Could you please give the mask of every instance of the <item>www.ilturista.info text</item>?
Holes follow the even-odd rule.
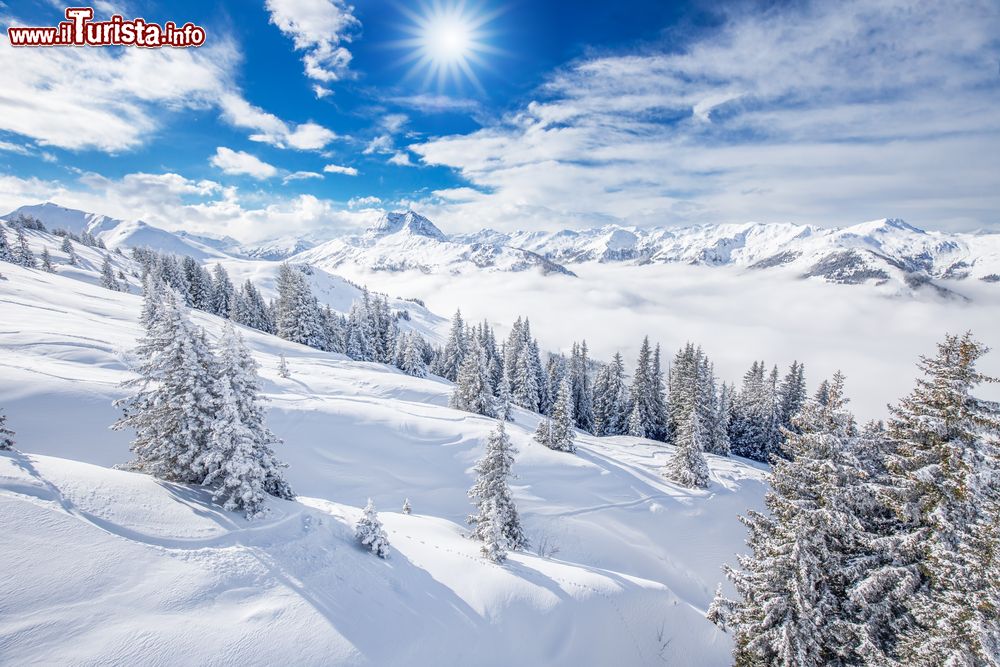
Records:
[[[127,20],[116,14],[106,21],[93,21],[94,9],[87,7],[72,7],[65,10],[66,20],[53,27],[9,27],[7,31],[11,46],[134,46],[148,48],[171,47],[198,47],[206,42],[206,30],[189,22],[180,27],[171,20],[162,25],[147,22],[142,18]]]

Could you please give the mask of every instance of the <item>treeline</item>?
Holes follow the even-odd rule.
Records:
[[[446,346],[433,354],[431,371],[457,383],[452,406],[488,416],[497,416],[508,402],[598,436],[628,435],[677,444],[682,436],[696,439],[702,451],[726,456],[737,455],[768,463],[774,456],[785,456],[782,446],[784,431],[795,430],[791,420],[806,400],[804,365],[795,361],[782,377],[776,365],[769,370],[763,362],[754,362],[738,388],[718,381],[713,364],[701,348],[689,343],[679,350],[665,370],[659,345],[652,347],[647,336],[642,342],[630,381],[621,355],[616,353],[608,364],[596,364],[590,358],[586,341],[572,344],[569,355],[546,354],[545,363],[527,319],[518,318],[506,339],[498,345],[496,335],[487,322],[467,326],[459,311],[454,316]],[[545,442],[560,441],[556,449],[571,449],[565,436],[557,435]]]
[[[998,450],[1000,442],[1000,404],[978,398],[972,392],[983,382],[995,382],[978,371],[975,365],[987,349],[968,335],[946,337],[934,356],[920,359],[921,375],[911,393],[891,408],[888,423],[874,422],[859,427],[847,407],[843,376],[838,374],[793,416],[790,429],[783,429],[785,457],[775,460],[765,513],[751,512],[742,520],[748,526],[750,551],[729,574],[738,594],[735,600],[718,595],[707,616],[735,636],[735,664],[756,666],[883,665],[995,665],[1000,663],[1000,501]]]

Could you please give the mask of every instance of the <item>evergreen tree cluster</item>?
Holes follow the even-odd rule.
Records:
[[[135,352],[139,358],[138,377],[125,383],[131,394],[115,404],[123,410],[123,416],[111,427],[117,430],[130,427],[136,434],[130,448],[135,457],[126,467],[171,481],[205,485],[213,489],[214,499],[230,511],[243,511],[249,519],[261,513],[266,495],[289,499],[294,496],[283,476],[284,465],[276,458],[272,447],[281,441],[266,427],[256,363],[234,327],[229,324],[214,350],[203,330],[192,325],[181,296],[151,273],[147,278],[142,319],[146,331]]]
[[[913,391],[893,408],[887,425],[877,422],[858,428],[846,404],[843,375],[838,374],[802,405],[784,430],[786,458],[775,458],[771,491],[766,498],[768,513],[750,512],[743,520],[749,529],[749,551],[728,574],[738,594],[734,601],[718,595],[708,617],[734,634],[736,665],[1000,665],[1000,533],[997,447],[1000,440],[1000,405],[977,398],[973,393],[981,383],[994,381],[980,373],[975,365],[987,349],[967,335],[946,337],[933,356],[920,359],[921,375]]]

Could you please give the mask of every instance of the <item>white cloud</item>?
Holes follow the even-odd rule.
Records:
[[[398,166],[411,167],[416,166],[410,159],[409,153],[399,151],[393,154],[387,161],[390,164]]]
[[[326,173],[331,173],[352,176],[358,176],[358,171],[356,168],[348,166],[344,166],[333,164],[329,164],[324,167],[323,171]]]
[[[249,138],[254,141],[265,143],[280,148],[293,148],[301,150],[319,150],[340,137],[330,130],[312,122],[306,122],[293,127],[279,118],[251,104],[239,95],[232,93],[227,93],[220,98],[219,103],[225,120],[235,126],[256,131]]]
[[[682,50],[587,58],[557,72],[537,91],[536,100],[492,125],[470,134],[442,137],[407,146],[428,164],[452,167],[485,195],[457,203],[436,197],[423,202],[445,225],[580,226],[606,223],[663,224],[757,220],[791,220],[821,224],[898,215],[925,226],[974,227],[995,222],[1000,196],[992,177],[1000,168],[1000,87],[996,86],[1000,6],[983,0],[912,4],[891,0],[856,2],[799,4],[751,13],[729,8],[720,25]]]
[[[352,209],[361,208],[370,208],[378,205],[382,203],[382,201],[379,197],[373,196],[366,196],[362,197],[352,197],[348,202],[348,207]]]
[[[8,152],[23,155],[29,155],[33,153],[27,146],[6,141],[0,140],[0,152]]]
[[[352,54],[342,43],[351,41],[352,33],[360,27],[360,23],[353,14],[353,8],[338,0],[267,0],[266,7],[270,13],[270,21],[280,29],[282,33],[292,38],[295,50],[304,51],[303,60],[306,76],[322,84],[327,84],[348,77]],[[327,94],[325,87],[313,88],[319,98]]]
[[[296,171],[285,175],[282,182],[286,183],[297,180],[319,179],[323,179],[323,174],[309,171]]]
[[[378,136],[371,140],[363,151],[363,154],[368,155],[378,153],[391,153],[394,149],[394,143],[392,137],[386,134]]]
[[[444,95],[425,94],[389,97],[388,101],[426,113],[465,112],[477,111],[480,107],[477,101],[464,98],[455,98]]]
[[[227,174],[234,175],[246,175],[259,180],[270,178],[277,174],[277,170],[274,166],[263,161],[251,154],[241,151],[235,151],[226,147],[218,147],[215,154],[210,160],[211,164]]]
[[[128,220],[139,219],[168,230],[183,230],[194,233],[231,236],[247,243],[292,235],[307,235],[321,229],[326,233],[354,232],[371,225],[380,213],[375,209],[344,210],[341,203],[308,195],[290,197],[270,196],[262,200],[257,193],[243,193],[235,186],[225,186],[210,180],[195,181],[174,173],[155,174],[137,173],[114,179],[86,172],[77,181],[70,183],[0,174],[0,213],[5,213],[25,204],[53,201],[62,205]]]

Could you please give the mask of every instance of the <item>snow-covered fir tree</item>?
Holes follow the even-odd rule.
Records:
[[[652,353],[648,337],[645,337],[641,346],[630,390],[631,407],[628,425],[628,434],[637,437],[652,437],[656,432],[655,416],[656,408],[654,394],[653,364]]]
[[[496,399],[495,415],[497,419],[507,422],[513,421],[513,409],[512,400],[509,383],[505,375],[501,377]]]
[[[105,255],[102,265],[101,276],[101,285],[107,289],[114,291],[124,291],[124,286],[119,283],[110,260],[110,256]]]
[[[776,372],[772,371],[771,375],[767,377],[764,363],[755,361],[744,377],[742,388],[738,395],[734,398],[731,411],[729,437],[733,454],[768,463],[780,440],[776,415],[774,380],[776,382]]]
[[[972,395],[980,383],[996,381],[977,370],[977,363],[988,349],[967,334],[946,336],[934,356],[921,358],[919,365],[922,374],[912,392],[895,406],[886,428],[889,475],[884,497],[898,519],[894,539],[881,541],[893,555],[887,566],[871,573],[867,584],[881,590],[906,591],[906,614],[894,624],[901,629],[892,653],[904,665],[991,665],[1000,662],[1000,629],[998,625],[998,581],[1000,550],[997,526],[1000,468],[997,457],[997,445],[1000,440],[1000,405]]]
[[[714,432],[711,441],[711,453],[729,457],[731,453],[731,446],[729,438],[729,424],[731,416],[731,406],[733,391],[730,385],[723,383],[719,391],[714,422]]]
[[[78,258],[71,240],[68,236],[64,236],[60,248],[61,251],[67,255],[67,260],[69,265],[74,266],[78,265]],[[2,251],[0,251],[0,258],[2,258]],[[2,230],[0,230],[0,234],[2,234]]]
[[[397,346],[399,350],[397,362],[396,366],[405,373],[415,377],[426,377],[427,371],[423,356],[423,349],[422,340],[418,334],[414,332],[402,333],[398,338]]]
[[[409,498],[405,498],[402,508],[402,512],[404,515],[408,515],[412,514],[412,507]]]
[[[181,261],[181,270],[187,287],[188,301],[191,307],[208,312],[212,312],[212,292],[211,277],[201,264],[192,257],[186,256]]]
[[[276,332],[278,336],[287,340],[324,350],[325,338],[317,304],[302,272],[284,262],[279,268],[277,279],[278,297],[276,307]]]
[[[469,516],[468,521],[473,527],[472,536],[484,542],[482,550],[483,555],[494,562],[503,562],[508,551],[526,548],[529,543],[522,528],[509,483],[511,477],[515,451],[511,444],[503,421],[498,421],[497,425],[488,438],[484,455],[474,468],[478,478],[468,493],[476,507],[476,513]]]
[[[456,380],[456,385],[450,400],[450,406],[457,409],[491,417],[495,416],[495,399],[490,386],[485,352],[476,344],[474,348],[467,352],[461,365]]]
[[[707,488],[709,484],[709,469],[703,453],[705,436],[701,423],[701,416],[697,410],[691,410],[686,421],[679,425],[674,442],[675,450],[665,467],[664,474],[667,478],[683,486],[691,488]]]
[[[167,480],[200,484],[206,476],[201,457],[206,451],[216,406],[214,391],[215,361],[204,334],[191,323],[178,295],[167,286],[160,290],[148,289],[145,297],[153,306],[143,309],[149,317],[145,332],[135,351],[139,360],[138,377],[125,382],[123,386],[134,393],[114,403],[123,410],[123,416],[111,427],[116,430],[131,428],[136,434],[130,446],[135,458],[127,467]]]
[[[537,442],[557,451],[575,452],[575,435],[573,423],[573,411],[572,392],[568,379],[564,378],[560,385],[556,400],[553,406],[551,417],[542,419],[537,428],[534,437]]]
[[[603,436],[620,435],[628,432],[629,404],[628,392],[625,380],[624,364],[620,353],[616,352],[610,363],[602,366],[596,377],[593,392],[594,420],[594,431],[596,435]]]
[[[651,421],[651,438],[665,442],[670,436],[670,430],[667,400],[665,393],[664,376],[661,361],[661,349],[658,343],[655,348],[649,379],[650,383],[651,409],[650,417]]]
[[[227,323],[218,347],[214,390],[217,406],[207,449],[201,457],[198,467],[207,471],[203,484],[216,486],[215,499],[224,501],[226,510],[243,510],[249,519],[261,511],[265,493],[289,500],[294,497],[281,469],[288,467],[276,458],[272,447],[281,442],[267,427],[257,363],[231,323]]]
[[[15,442],[13,438],[15,432],[7,426],[7,419],[5,414],[0,410],[0,451],[9,451],[13,449]]]
[[[361,516],[355,527],[355,537],[358,542],[377,556],[384,559],[389,556],[389,543],[387,535],[379,518],[373,500],[369,498]]]
[[[794,360],[788,372],[784,377],[778,390],[776,411],[778,426],[786,430],[794,430],[792,424],[793,418],[801,408],[807,397],[804,372],[804,365]]]
[[[831,384],[828,404],[810,401],[793,420],[797,432],[787,432],[790,460],[776,458],[772,475],[772,490],[765,499],[769,514],[753,512],[742,518],[748,528],[750,555],[739,557],[740,569],[727,571],[739,594],[737,601],[718,598],[713,605],[713,618],[732,629],[735,641],[734,658],[738,665],[773,665],[787,667],[869,664],[858,652],[860,645],[851,600],[852,572],[859,560],[863,532],[851,502],[862,478],[850,454],[856,434],[853,417],[846,409],[842,375],[837,374]]]
[[[51,257],[47,247],[42,249],[41,257],[41,267],[43,271],[51,273],[55,273],[55,269],[52,263]]]
[[[0,223],[0,261],[4,261],[14,263],[15,261],[15,256],[4,228],[4,224]]]
[[[460,310],[456,312],[453,316],[448,338],[444,348],[443,354],[439,368],[440,375],[446,379],[456,382],[468,349],[465,326]]]
[[[212,297],[211,312],[221,317],[230,318],[235,298],[235,289],[224,267],[220,264],[216,264],[212,273]]]
[[[594,432],[594,418],[591,388],[589,377],[589,364],[587,344],[585,340],[580,344],[573,344],[569,368],[569,379],[571,386],[574,420],[576,427],[588,432]]]
[[[36,266],[34,255],[30,249],[23,226],[17,225],[15,228],[15,243],[12,250],[13,262],[21,266],[28,268],[35,268]]]
[[[274,324],[270,317],[267,306],[261,294],[252,281],[247,280],[237,293],[233,306],[232,319],[236,322],[245,326],[269,333],[275,333]]]

